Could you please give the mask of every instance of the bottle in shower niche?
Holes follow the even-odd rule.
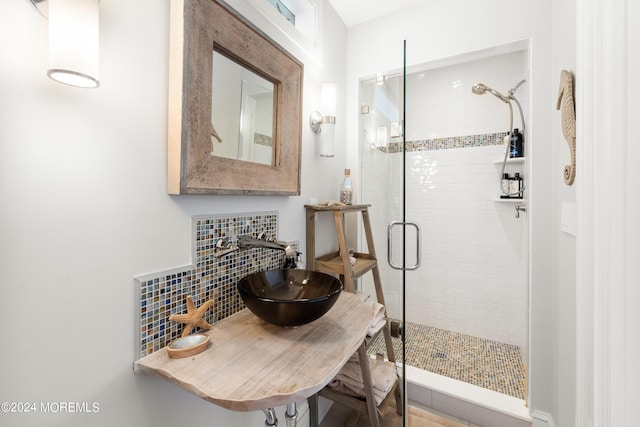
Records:
[[[340,197],[341,202],[347,205],[351,205],[353,201],[353,191],[351,179],[350,174],[350,169],[345,169],[344,174],[345,174],[343,182],[341,186]]]
[[[509,193],[511,198],[522,199],[523,197],[523,188],[524,190],[523,180],[519,173],[515,173],[515,175],[510,181],[510,189]]]
[[[511,158],[524,157],[524,147],[523,134],[521,134],[517,128],[513,130],[513,134],[510,138],[510,142],[509,155]]]
[[[503,199],[510,198],[509,193],[511,193],[511,180],[508,174],[507,173],[503,173],[500,187],[501,191],[500,198]]]
[[[518,133],[517,136],[516,145],[516,149],[518,153],[519,154],[515,157],[524,157],[524,136],[522,133]]]

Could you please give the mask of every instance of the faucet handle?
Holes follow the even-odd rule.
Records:
[[[217,241],[214,253],[217,258],[220,258],[234,251],[239,250],[239,246],[232,245],[224,238],[222,238]]]
[[[283,265],[282,269],[293,269],[297,268],[296,256],[285,256]]]
[[[303,268],[307,265],[306,264],[303,260],[302,262],[302,256],[301,258],[302,253],[298,251],[296,251],[295,259],[296,263],[296,268]]]
[[[296,251],[294,256],[285,256],[283,266],[284,269],[290,269],[301,268],[300,263],[304,266],[304,262],[301,261],[301,252]]]
[[[276,238],[269,238],[266,231],[259,232],[256,238],[255,239],[267,242],[276,242],[279,240]]]

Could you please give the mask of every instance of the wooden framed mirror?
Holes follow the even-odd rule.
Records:
[[[167,185],[169,194],[225,194],[300,195],[300,166],[303,66],[299,61],[221,0],[171,0],[168,141],[168,176]],[[240,117],[236,136],[232,131],[222,133],[222,128],[233,121],[226,113],[240,114],[244,110],[256,114],[256,106],[266,101],[256,101],[255,86],[250,80],[260,79],[259,87],[269,87],[271,108],[265,108],[256,130]],[[238,81],[243,82],[238,96],[243,97],[243,108],[234,107],[236,98],[227,98],[223,89],[236,85],[235,81],[217,81],[225,75],[239,75]],[[240,72],[226,72],[221,56],[240,67]],[[247,155],[252,151],[261,152],[257,158]],[[240,144],[240,148],[224,146],[220,144]],[[221,154],[236,150],[241,154]],[[253,149],[252,144],[263,145]],[[250,107],[245,107],[248,98]],[[221,131],[216,130],[216,121]]]

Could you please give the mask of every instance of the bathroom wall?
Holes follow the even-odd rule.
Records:
[[[487,93],[481,97],[471,92],[471,86],[476,83],[482,83],[504,94],[522,80],[528,78],[529,69],[527,43],[522,42],[471,52],[426,64],[423,70],[408,71],[406,92],[407,100],[406,114],[407,130],[406,140],[413,141],[417,139],[436,138],[481,134],[509,130],[509,108],[507,104]],[[522,85],[514,95],[528,114],[529,86]],[[514,104],[514,127],[522,129],[521,118]]]
[[[83,90],[61,85],[47,78],[47,22],[24,0],[0,1],[0,126],[0,282],[0,335],[14,350],[4,352],[0,372],[0,402],[97,402],[99,412],[0,413],[0,424],[39,426],[152,426],[201,424],[247,426],[264,426],[263,413],[237,413],[221,409],[161,379],[133,374],[135,297],[133,277],[191,264],[191,217],[197,215],[268,211],[279,212],[280,238],[305,244],[304,204],[311,198],[336,199],[345,163],[345,101],[338,106],[336,158],[322,160],[317,154],[317,141],[306,123],[311,111],[319,107],[321,82],[335,81],[343,94],[346,87],[346,29],[327,2],[323,2],[323,50],[320,57],[311,57],[272,27],[272,23],[256,12],[247,16],[305,63],[302,129],[302,196],[293,197],[199,196],[168,196],[166,192],[166,151],[169,2],[112,0],[101,2],[100,89]],[[331,245],[332,236],[328,232],[322,244]],[[245,0],[230,2],[246,8]]]
[[[554,379],[554,407],[550,411],[557,426],[573,425],[576,421],[576,325],[576,236],[563,232],[561,227],[562,207],[576,203],[576,187],[586,184],[586,177],[582,174],[580,165],[577,165],[577,176],[574,185],[566,186],[561,172],[570,160],[568,146],[562,134],[561,116],[559,111],[552,111],[552,140],[551,161],[553,213],[552,231],[554,252],[553,274],[555,278],[555,285],[551,289],[550,300],[554,302],[548,322],[552,322]],[[576,84],[581,80],[576,68],[577,59],[576,50],[576,2],[569,0],[553,1],[553,17],[552,26],[553,32],[551,90],[554,100],[557,95],[560,82],[560,70],[565,69],[573,73]],[[580,95],[577,95],[576,104],[580,101]]]
[[[529,203],[527,217],[530,229],[530,359],[530,406],[531,410],[553,411],[556,383],[554,372],[555,334],[553,325],[559,304],[573,304],[571,300],[556,304],[553,300],[557,279],[552,276],[552,261],[554,256],[566,257],[571,255],[558,253],[553,247],[552,235],[556,233],[552,221],[552,167],[551,120],[554,102],[551,67],[551,1],[513,2],[506,0],[491,0],[480,3],[470,0],[451,1],[435,0],[375,21],[350,28],[348,44],[348,86],[347,101],[352,105],[358,102],[358,79],[373,76],[378,72],[389,72],[401,70],[403,62],[403,40],[407,40],[407,66],[411,66],[528,38],[531,42],[530,64],[531,70],[529,109],[531,113],[528,161],[531,169]],[[355,141],[358,137],[358,109],[349,110],[348,138]],[[357,146],[350,146],[347,155],[348,164],[359,163]]]

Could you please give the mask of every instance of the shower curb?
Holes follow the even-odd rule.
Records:
[[[438,411],[477,425],[489,425],[493,427],[532,427],[533,420],[525,401],[463,382],[412,367],[407,365],[407,385],[409,400],[413,405],[420,406]]]

